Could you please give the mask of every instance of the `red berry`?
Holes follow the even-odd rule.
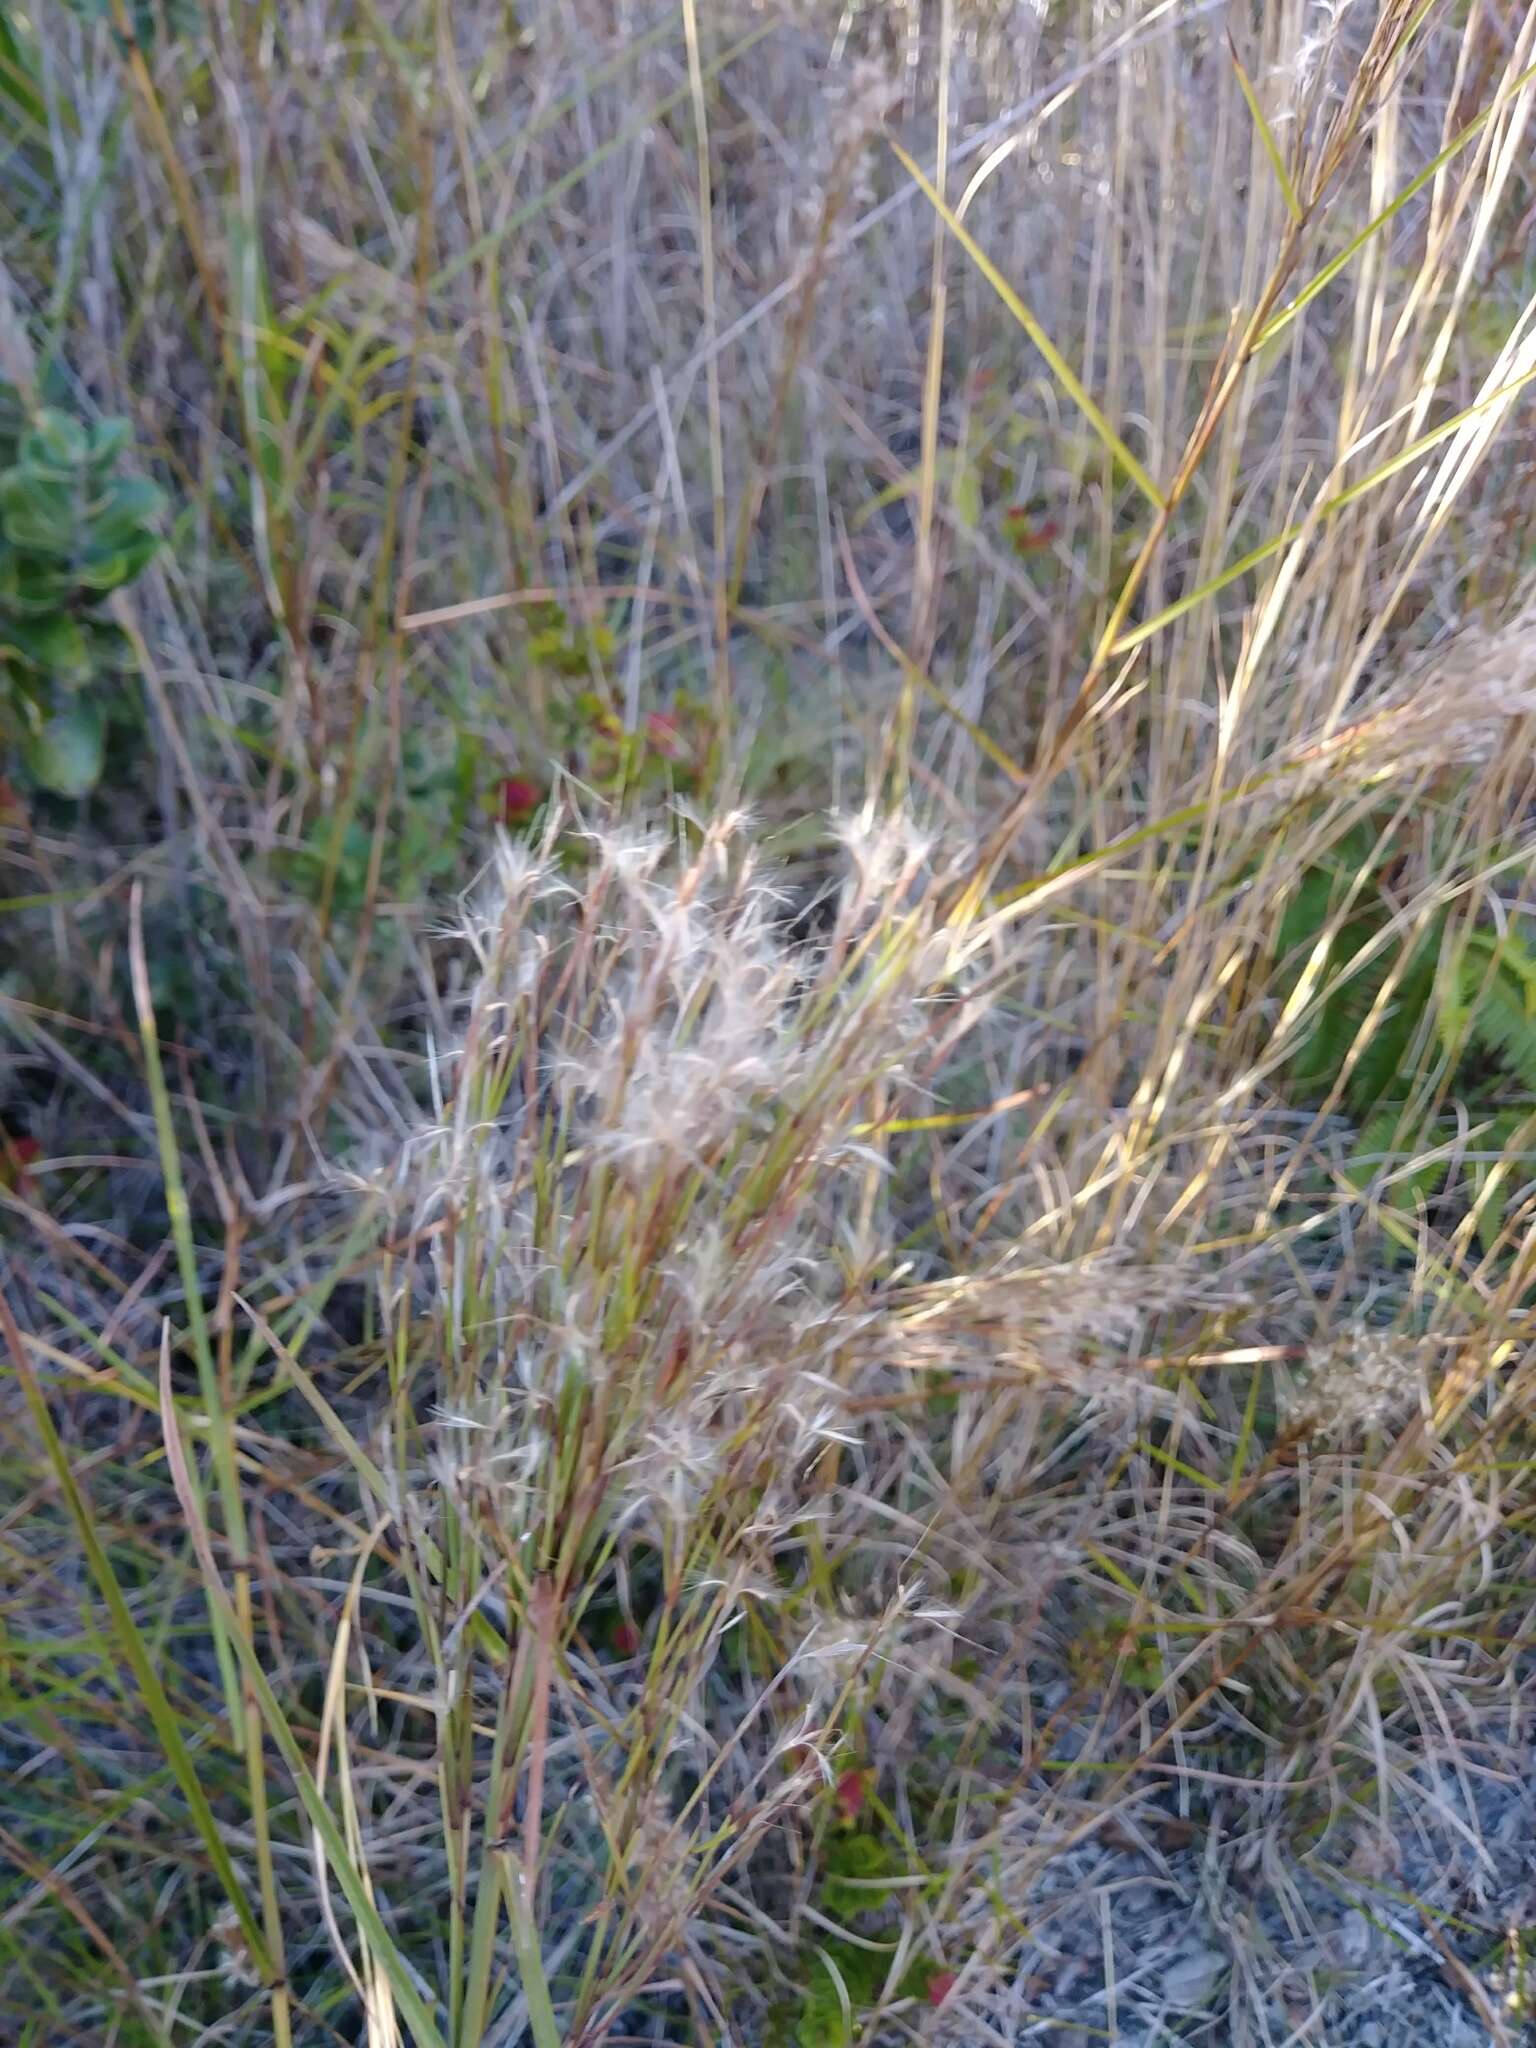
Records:
[[[0,1125],[0,1188],[27,1194],[31,1192],[32,1185],[28,1168],[40,1155],[42,1149],[38,1140],[30,1135],[10,1134]]]
[[[953,1990],[958,1980],[957,1973],[951,1970],[940,1970],[928,1979],[926,1994],[929,2004],[936,2008],[942,2005]]]
[[[621,1656],[627,1658],[636,1654],[640,1647],[641,1638],[639,1630],[633,1622],[627,1619],[621,1619],[614,1627],[612,1640],[615,1651]]]
[[[667,759],[677,759],[683,750],[680,722],[674,714],[662,712],[648,714],[646,721],[646,732],[651,745]]]
[[[1004,516],[1010,541],[1016,552],[1023,554],[1048,548],[1059,537],[1060,529],[1058,522],[1048,517],[1036,519],[1036,512],[1029,506],[1016,504],[1007,508]]]
[[[502,779],[500,785],[501,814],[503,823],[510,824],[527,822],[542,800],[542,794],[537,785],[523,777],[511,776]]]
[[[865,1786],[864,1775],[859,1769],[852,1769],[840,1775],[835,1787],[835,1799],[843,1818],[851,1822],[857,1820],[865,1805]]]

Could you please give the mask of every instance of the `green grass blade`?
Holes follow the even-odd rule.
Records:
[[[0,1293],[0,1324],[22,1392],[84,1551],[87,1564],[110,1617],[113,1635],[149,1714],[160,1747],[188,1805],[190,1815],[216,1875],[240,1921],[241,1931],[264,1975],[270,1976],[270,1962],[262,1929],[225,1846],[222,1832],[204,1794],[176,1715],[100,1541],[90,1513],[52,1419],[9,1304]]]
[[[1259,334],[1257,346],[1262,347],[1272,340],[1353,261],[1354,257],[1408,205],[1518,92],[1536,79],[1536,65],[1530,66],[1514,80],[1508,90],[1467,124],[1409,183],[1314,276],[1304,288],[1272,317]]]
[[[524,1894],[522,1872],[512,1856],[504,1851],[498,1853],[511,1930],[535,2048],[561,2048],[561,2038],[546,1978],[537,1925],[531,1907]]]
[[[494,253],[512,235],[520,231],[570,191],[585,181],[601,164],[657,127],[669,114],[688,102],[693,89],[688,82],[621,127],[574,167],[544,186],[523,206],[460,251],[432,276],[425,290],[432,300],[453,280]],[[773,31],[774,24],[769,21],[745,34],[702,69],[705,82],[711,81]]]
[[[7,99],[32,135],[46,140],[48,136],[48,110],[38,86],[35,69],[28,62],[21,40],[11,23],[11,10],[5,0],[0,0],[0,95]],[[68,133],[78,134],[78,114],[66,97],[61,105],[61,117]]]
[[[1113,427],[1022,298],[987,255],[908,152],[893,138],[887,138],[894,154],[927,199],[936,214],[967,253],[1015,320],[1045,359],[1060,384],[1088,420],[1109,452],[1156,508],[1163,509],[1166,501],[1162,492]]]
[[[202,1285],[169,1094],[165,1082],[143,941],[141,885],[135,885],[130,904],[130,969],[168,1212],[186,1308],[187,1326],[197,1370],[200,1395],[208,1421],[213,1464],[227,1536],[238,1556],[245,1556],[246,1542],[242,1500],[233,1455],[233,1447],[202,1299]],[[241,1696],[232,1656],[221,1621],[212,1616],[215,1647],[232,1732],[238,1743],[243,1723]]]
[[[1279,185],[1288,211],[1293,221],[1300,224],[1304,217],[1303,208],[1271,127],[1263,111],[1255,88],[1238,52],[1235,41],[1229,30],[1227,39],[1230,56],[1242,92]]]
[[[162,1344],[160,1379],[164,1436],[172,1477],[202,1571],[209,1600],[220,1612],[240,1660],[245,1681],[271,1737],[289,1771],[304,1810],[321,1843],[361,1931],[387,1975],[394,1996],[413,2033],[418,2048],[448,2047],[348,1852],[342,1833],[324,1800],[253,1646],[241,1630],[221,1579],[198,1504],[177,1423],[170,1379],[169,1341]]]
[[[1366,476],[1327,499],[1311,517],[1320,522],[1330,518],[1418,460],[1440,442],[1452,436],[1474,418],[1513,397],[1536,378],[1535,367],[1440,424],[1379,465]],[[1307,532],[1308,522],[1295,522],[1192,591],[1115,640],[1110,653],[1119,654],[1132,650],[1298,540]]]

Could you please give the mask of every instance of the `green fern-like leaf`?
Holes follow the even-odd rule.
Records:
[[[1398,961],[1396,950],[1371,950],[1392,915],[1381,889],[1382,837],[1378,825],[1368,820],[1346,832],[1324,858],[1304,873],[1282,918],[1277,944],[1281,983],[1292,988],[1331,920],[1348,909],[1333,938],[1323,977],[1326,991],[1293,1063],[1293,1081],[1302,1095],[1326,1096],[1353,1055],[1345,1100],[1357,1116],[1365,1116],[1389,1093],[1396,1092],[1400,1071],[1421,1032],[1433,1026],[1443,916],[1415,942],[1414,956],[1399,976],[1383,1015],[1374,1016],[1376,1004]],[[1360,1043],[1363,1028],[1374,1017],[1368,1036]]]
[[[1439,932],[1435,930],[1418,946],[1402,972],[1383,1011],[1379,1014],[1350,1075],[1345,1093],[1350,1107],[1358,1115],[1367,1114],[1390,1092],[1401,1093],[1408,1078],[1406,1069],[1434,1006]],[[1362,1022],[1372,1014],[1371,1008],[1385,983],[1392,964],[1383,960],[1379,976],[1367,971],[1358,977],[1363,995],[1367,983],[1374,982],[1369,1004],[1364,1007]]]
[[[1317,1008],[1312,1028],[1298,1050],[1293,1067],[1295,1084],[1304,1095],[1322,1095],[1330,1089],[1348,1055],[1380,982],[1376,963],[1363,970],[1351,971],[1351,964],[1368,939],[1368,930],[1348,925],[1337,935],[1324,975],[1329,992]]]
[[[1345,903],[1361,872],[1371,867],[1379,836],[1366,824],[1348,831],[1319,863],[1305,870],[1285,909],[1277,938],[1277,959],[1292,980],[1331,916]],[[1356,898],[1357,906],[1374,892],[1369,884]]]
[[[1485,1256],[1493,1257],[1500,1251],[1512,1206],[1529,1185],[1536,1168],[1536,1116],[1529,1103],[1498,1113],[1474,1136],[1474,1157],[1468,1166],[1477,1240]]]
[[[1345,1167],[1346,1175],[1356,1187],[1364,1189],[1411,1152],[1412,1147],[1403,1129],[1404,1104],[1391,1103],[1379,1109],[1364,1125]]]
[[[1347,1170],[1357,1185],[1363,1186],[1382,1172],[1395,1173],[1395,1185],[1408,1191],[1411,1197],[1430,1199],[1449,1191],[1454,1177],[1472,1176],[1480,1166],[1486,1172],[1531,1116],[1527,1109],[1493,1115],[1467,1133],[1464,1115],[1451,1110],[1425,1122],[1410,1119],[1405,1101],[1384,1103],[1363,1129]]]
[[[1284,912],[1276,942],[1276,958],[1293,979],[1326,923],[1334,898],[1337,878],[1330,867],[1314,867],[1304,873]]]
[[[1471,1019],[1471,1030],[1476,1041],[1528,1090],[1536,1093],[1536,1015],[1530,1007],[1530,991],[1521,976],[1502,959],[1497,972],[1488,980]]]

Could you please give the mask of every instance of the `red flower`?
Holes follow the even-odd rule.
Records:
[[[1060,535],[1059,525],[1054,519],[1042,518],[1037,525],[1032,523],[1037,515],[1030,506],[1014,505],[1006,509],[1005,520],[1009,539],[1016,552],[1022,554],[1047,549]]]
[[[926,1991],[927,2000],[932,2007],[940,2007],[947,1999],[958,1981],[957,1973],[952,1970],[940,1970],[929,1978]]]
[[[680,722],[674,713],[655,712],[648,715],[646,721],[646,733],[651,745],[667,759],[674,760],[679,759],[684,751]]]
[[[12,1135],[0,1126],[0,1188],[25,1194],[31,1191],[31,1178],[27,1170],[40,1155],[42,1150],[39,1140],[29,1135]]]
[[[503,823],[509,825],[527,823],[542,801],[542,793],[536,784],[523,777],[511,776],[502,779],[499,785],[501,818]]]
[[[850,1822],[856,1821],[863,1810],[866,1794],[864,1773],[856,1768],[843,1773],[837,1781],[834,1794],[837,1805],[843,1818]]]

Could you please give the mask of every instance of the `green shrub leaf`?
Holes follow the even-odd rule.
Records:
[[[76,798],[87,795],[100,779],[104,753],[104,720],[99,705],[86,698],[78,698],[45,722],[40,731],[25,742],[24,751],[29,771],[42,787],[60,796]]]

